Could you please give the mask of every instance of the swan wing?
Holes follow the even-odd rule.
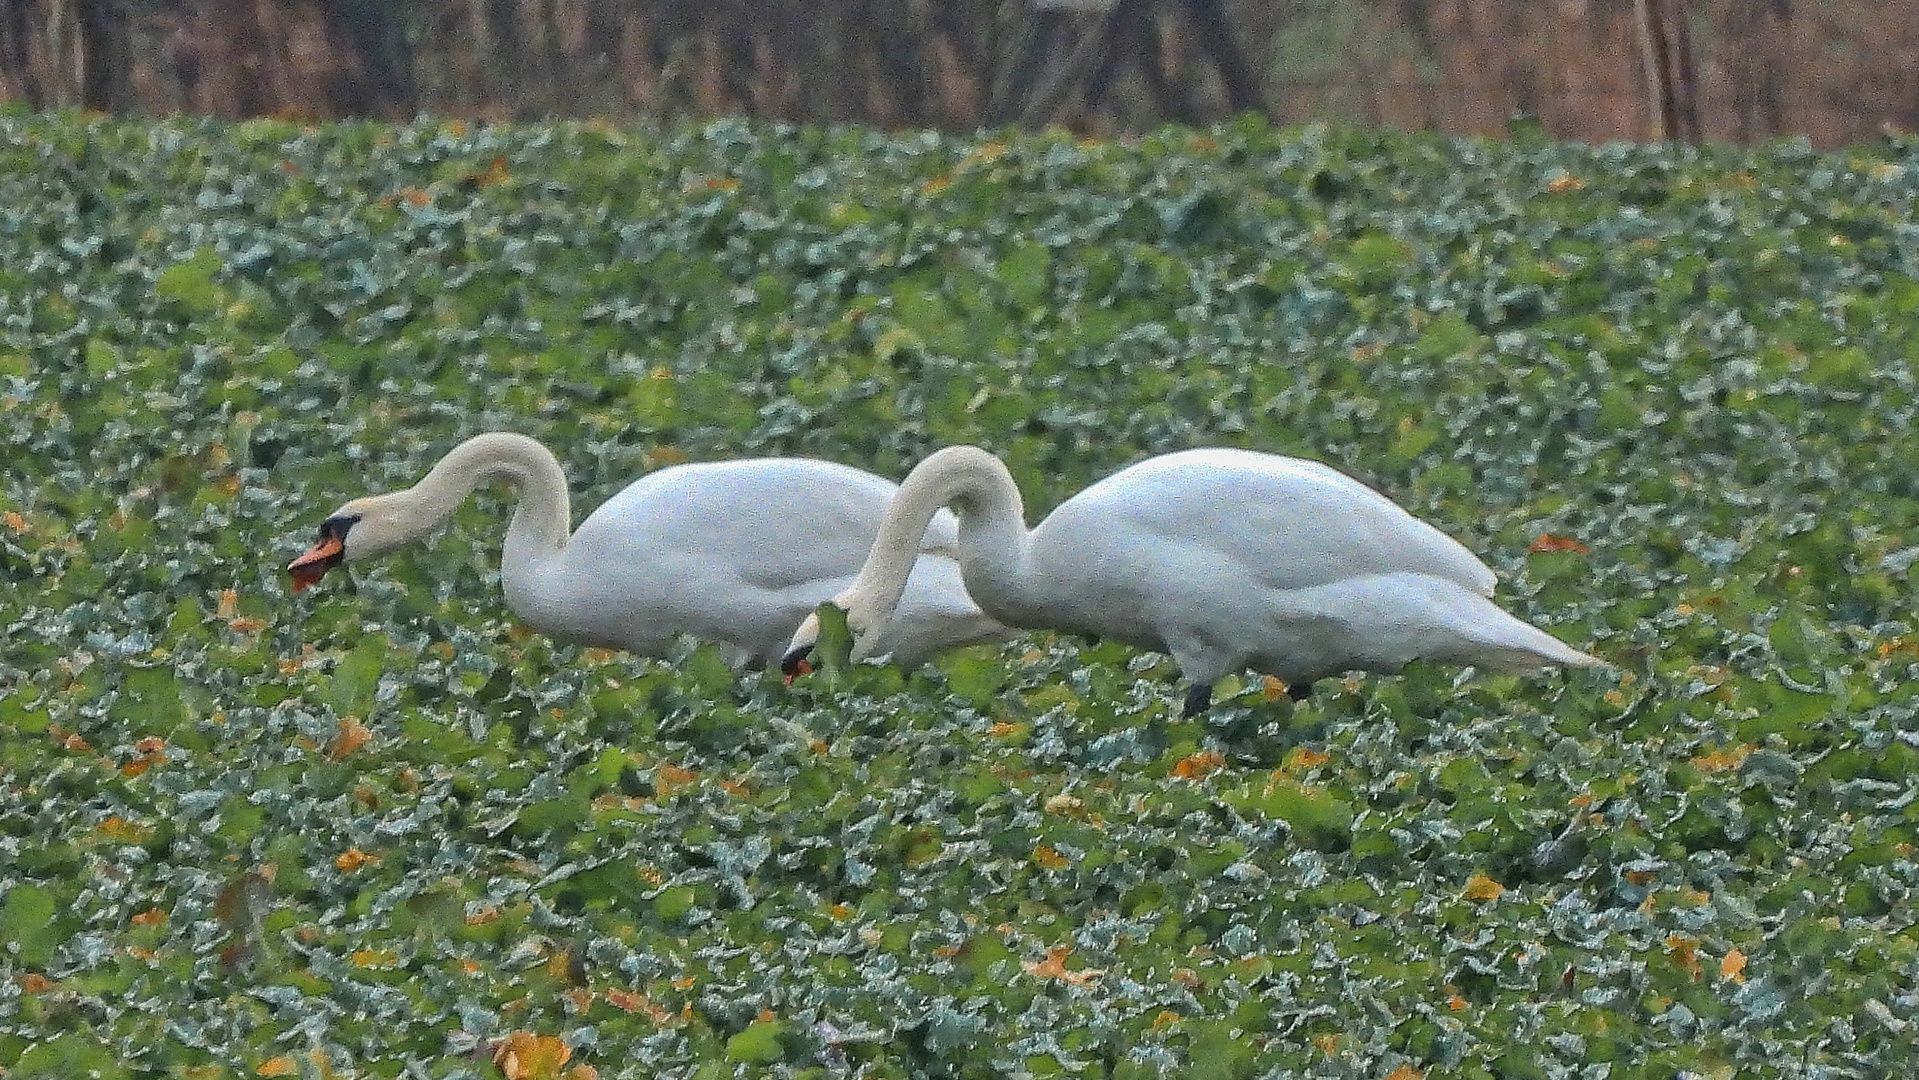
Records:
[[[1372,489],[1319,462],[1239,450],[1211,449],[1180,452],[1153,458],[1108,477],[1065,503],[1040,528],[1090,541],[1102,535],[1133,548],[1166,553],[1159,573],[1188,573],[1201,561],[1223,562],[1245,576],[1244,583],[1271,589],[1306,589],[1365,575],[1417,572],[1448,580],[1481,595],[1491,595],[1495,574],[1463,545]]]

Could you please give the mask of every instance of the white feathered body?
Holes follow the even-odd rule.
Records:
[[[532,627],[570,640],[659,656],[680,633],[718,643],[736,666],[759,667],[778,659],[797,623],[849,584],[867,555],[897,486],[881,477],[844,465],[811,459],[761,458],[673,466],[647,475],[612,497],[582,522],[559,557],[531,563],[523,574],[502,574],[508,606]],[[881,647],[905,663],[915,663],[943,647],[1001,637],[1005,632],[968,599],[954,558],[956,522],[948,512],[930,523],[900,608]]]
[[[1368,487],[1320,463],[1249,451],[1217,448],[1170,453],[1141,462],[1092,485],[1060,506],[1029,534],[1023,567],[996,565],[1011,547],[989,516],[961,513],[961,563],[968,592],[985,611],[1010,626],[1072,628],[1171,654],[1194,684],[1206,684],[1249,667],[1298,686],[1347,670],[1395,671],[1418,658],[1515,671],[1599,662],[1492,604],[1495,574],[1464,546]]]

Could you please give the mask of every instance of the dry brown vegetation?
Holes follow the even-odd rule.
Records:
[[[813,4],[744,0],[690,4],[661,0],[425,0],[394,6],[374,0],[0,0],[0,96],[44,108],[82,106],[108,111],[312,118],[434,115],[524,119],[576,115],[745,116],[968,130],[986,124],[1062,122],[1093,133],[1140,129],[1165,121],[1203,122],[1253,108],[1283,120],[1325,118],[1471,133],[1500,132],[1515,114],[1536,117],[1553,134],[1587,140],[1655,138],[1664,131],[1648,104],[1640,18],[1645,1],[1586,0],[1116,0],[1106,13],[1013,0],[840,0]],[[1826,146],[1919,127],[1919,2],[1651,0],[1652,6],[1683,13],[1697,74],[1699,127],[1706,138],[1744,141],[1795,133]]]

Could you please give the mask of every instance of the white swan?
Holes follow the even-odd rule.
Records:
[[[767,458],[678,465],[647,474],[611,498],[571,533],[567,481],[557,458],[536,440],[506,431],[477,435],[454,448],[413,488],[351,500],[325,519],[316,545],[287,566],[296,592],[317,581],[334,565],[377,557],[426,536],[445,522],[476,485],[501,479],[517,486],[520,497],[505,538],[500,571],[507,605],[525,624],[554,638],[658,657],[680,633],[716,643],[734,668],[759,667],[780,656],[796,624],[824,601],[844,589],[866,556],[897,487],[885,479],[852,467],[813,459]],[[968,600],[954,559],[955,522],[949,515],[932,520],[912,546],[900,615],[873,648],[911,664],[946,646],[1002,638],[1008,633]]]
[[[1395,671],[1416,657],[1510,671],[1604,663],[1503,612],[1490,601],[1495,574],[1463,546],[1371,489],[1317,462],[1233,449],[1196,449],[1151,458],[1101,480],[1062,504],[1029,533],[1018,488],[1001,461],[980,448],[954,445],[929,456],[903,482],[860,575],[833,603],[846,609],[855,660],[877,654],[906,580],[915,539],[943,506],[959,512],[959,558],[968,592],[986,613],[1010,627],[1076,630],[1171,654],[1191,685],[1182,710],[1189,715],[1208,707],[1213,682],[1248,667],[1276,676],[1301,698],[1317,678],[1348,670]],[[803,657],[818,634],[817,616],[810,616],[795,635],[786,662]]]

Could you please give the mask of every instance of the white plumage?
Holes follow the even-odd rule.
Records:
[[[529,626],[554,638],[657,657],[682,633],[717,644],[734,667],[759,667],[780,656],[794,626],[827,599],[846,588],[871,547],[897,485],[850,466],[810,459],[768,458],[678,465],[647,474],[608,500],[571,533],[567,484],[561,465],[543,445],[523,435],[492,431],[454,447],[415,487],[347,502],[321,526],[319,543],[288,566],[296,591],[317,580],[333,565],[373,558],[425,537],[445,522],[475,486],[495,480],[515,484],[520,498],[505,537],[500,573],[508,607]],[[954,558],[956,524],[951,515],[935,515],[910,545],[904,598],[887,634],[870,644],[910,664],[948,646],[1001,638],[1007,633],[968,599]]]
[[[1602,664],[1493,605],[1494,573],[1462,545],[1364,485],[1320,463],[1236,449],[1197,449],[1150,458],[1093,484],[1028,531],[1019,491],[1001,461],[977,447],[955,446],[929,456],[903,482],[859,577],[834,602],[847,609],[856,660],[881,653],[916,538],[944,506],[959,512],[959,557],[966,589],[987,615],[1011,627],[1071,629],[1170,654],[1192,684],[1186,710],[1204,709],[1217,679],[1248,667],[1277,677],[1299,695],[1317,678],[1349,670],[1393,671],[1419,658],[1513,671]],[[811,617],[794,637],[788,656],[804,652],[818,633]]]

